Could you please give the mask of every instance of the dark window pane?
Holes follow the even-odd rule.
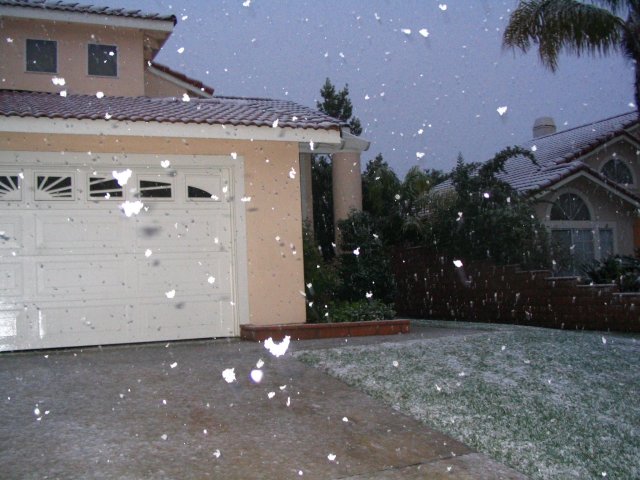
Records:
[[[615,182],[620,184],[624,184],[628,185],[633,183],[633,180],[631,172],[629,168],[622,160],[616,159],[612,159],[606,163],[602,169],[602,174],[609,179]]]
[[[111,178],[93,177],[89,179],[89,188],[90,192],[89,194],[91,198],[123,198],[123,187],[119,185],[118,180]]]
[[[196,187],[190,186],[188,186],[188,197],[191,198],[206,198],[210,199],[212,198],[212,194],[208,192],[207,191]]]
[[[585,203],[578,195],[570,193],[560,195],[558,199],[552,207],[550,217],[551,220],[562,221],[586,221],[590,220],[590,213]]]
[[[145,198],[172,198],[172,188],[170,183],[146,180],[140,180],[139,189],[140,197]]]
[[[90,75],[105,76],[117,76],[117,47],[112,45],[105,45],[89,44],[88,49],[88,72]]]
[[[69,175],[64,177],[60,176],[38,175],[37,177],[36,194],[35,199],[38,200],[65,199],[72,199],[72,179]]]
[[[39,40],[27,39],[26,48],[26,70],[32,72],[38,72],[57,73],[57,46],[55,41],[45,40]]]

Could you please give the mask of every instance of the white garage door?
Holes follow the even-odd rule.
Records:
[[[217,157],[123,156],[100,154],[55,154],[2,152],[0,163],[0,350],[11,350],[229,336],[238,334],[237,230],[241,231],[242,216],[237,214],[234,200],[241,164]],[[140,212],[127,217],[121,208],[123,203],[141,201],[144,206]],[[131,169],[131,176],[123,187],[119,185],[112,172],[121,172]]]

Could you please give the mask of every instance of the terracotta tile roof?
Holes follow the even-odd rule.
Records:
[[[121,8],[102,7],[91,5],[84,5],[76,3],[46,0],[0,0],[0,6],[9,6],[29,8],[70,12],[79,13],[105,15],[135,18],[149,20],[171,21],[175,25],[177,21],[175,15],[163,15],[152,13],[145,13],[139,10],[128,10]]]
[[[533,164],[527,157],[519,156],[509,159],[505,166],[505,172],[498,175],[499,179],[504,180],[520,193],[531,194],[543,190],[568,177],[578,172],[583,171],[607,183],[614,188],[636,199],[636,195],[608,180],[582,162],[580,158],[612,139],[626,134],[626,130],[638,122],[638,112],[631,112],[533,139],[519,146],[533,152],[538,164]],[[451,182],[447,181],[439,185],[436,191],[441,191],[451,188]]]
[[[214,88],[210,87],[199,81],[191,78],[162,64],[160,64],[152,61],[151,66],[162,72],[163,72],[181,81],[189,84],[196,88],[201,90],[211,95],[215,94],[214,93]]]
[[[101,98],[91,95],[69,95],[65,97],[52,93],[0,90],[0,116],[14,117],[78,119],[109,119],[115,121],[133,121],[196,124],[216,124],[272,127],[277,119],[279,127],[328,130],[339,129],[344,125],[341,121],[309,108],[289,101],[259,98],[226,97],[220,96],[204,99],[192,99],[185,101],[181,98],[119,97],[106,96]]]

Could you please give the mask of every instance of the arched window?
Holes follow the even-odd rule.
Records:
[[[633,177],[630,169],[626,163],[622,160],[615,158],[605,163],[600,172],[607,178],[619,184],[628,185],[633,184]]]
[[[586,221],[591,220],[589,211],[586,204],[577,194],[571,193],[565,193],[560,195],[551,208],[550,216],[550,220],[563,221]]]

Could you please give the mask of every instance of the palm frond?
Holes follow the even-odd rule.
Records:
[[[503,48],[519,49],[524,52],[528,52],[533,44],[537,44],[541,61],[547,67],[553,71],[557,69],[558,56],[561,51],[576,54],[604,55],[614,50],[619,50],[622,46],[625,22],[613,12],[620,10],[626,2],[611,0],[597,2],[610,8],[610,10],[595,5],[574,0],[532,0],[521,2],[511,16],[503,37]]]

